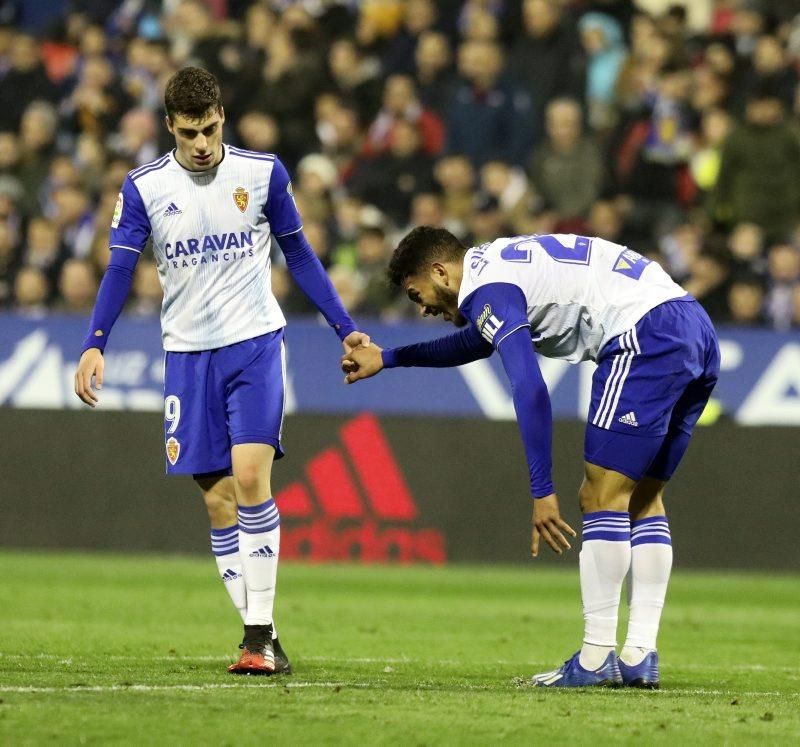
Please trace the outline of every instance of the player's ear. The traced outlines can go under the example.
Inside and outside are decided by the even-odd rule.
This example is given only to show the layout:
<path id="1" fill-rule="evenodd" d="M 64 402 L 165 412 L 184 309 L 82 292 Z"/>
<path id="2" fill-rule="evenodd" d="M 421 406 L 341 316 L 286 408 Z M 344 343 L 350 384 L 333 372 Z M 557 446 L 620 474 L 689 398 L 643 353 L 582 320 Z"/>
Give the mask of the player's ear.
<path id="1" fill-rule="evenodd" d="M 219 112 L 221 123 L 222 124 L 224 124 L 225 120 L 225 113 L 224 108 L 225 107 L 221 106 L 219 108 Z"/>
<path id="2" fill-rule="evenodd" d="M 165 116 L 165 123 L 167 128 L 170 133 L 170 134 L 174 134 L 174 132 L 172 124 L 171 118 L 168 114 L 166 115 Z"/>
<path id="3" fill-rule="evenodd" d="M 432 263 L 430 272 L 432 279 L 436 279 L 446 284 L 448 275 L 447 270 L 443 264 L 439 262 Z"/>

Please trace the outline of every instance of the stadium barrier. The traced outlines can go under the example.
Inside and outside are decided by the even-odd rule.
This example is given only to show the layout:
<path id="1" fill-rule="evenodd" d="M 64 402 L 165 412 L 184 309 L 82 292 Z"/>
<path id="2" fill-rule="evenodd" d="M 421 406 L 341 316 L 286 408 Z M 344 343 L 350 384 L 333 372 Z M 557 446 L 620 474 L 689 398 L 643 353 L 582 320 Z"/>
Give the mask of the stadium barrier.
<path id="1" fill-rule="evenodd" d="M 390 417 L 363 412 L 348 416 L 290 415 L 285 426 L 286 458 L 275 465 L 273 487 L 282 515 L 282 556 L 316 562 L 351 560 L 363 562 L 529 562 L 530 514 L 525 459 L 515 423 L 482 419 Z M 6 547 L 69 548 L 139 551 L 208 553 L 207 523 L 198 490 L 189 477 L 164 478 L 162 419 L 153 413 L 25 410 L 0 408 L 0 434 L 3 446 L 3 489 L 0 504 L 0 543 Z M 677 567 L 800 569 L 796 540 L 797 455 L 795 429 L 740 426 L 725 420 L 699 431 L 670 489 L 668 499 Z M 562 420 L 554 428 L 554 475 L 566 519 L 579 527 L 576 493 L 581 477 L 583 424 Z M 577 565 L 577 551 L 560 560 L 544 549 L 537 563 Z"/>
<path id="2" fill-rule="evenodd" d="M 334 335 L 325 325 L 306 318 L 289 320 L 286 339 L 288 354 L 288 389 L 287 412 L 341 414 L 369 410 L 384 415 L 458 416 L 506 420 L 515 419 L 509 387 L 498 356 L 453 369 L 409 369 L 393 371 L 351 387 L 344 387 L 337 363 L 342 351 Z M 722 327 L 720 331 L 722 371 L 714 396 L 719 410 L 745 425 L 800 425 L 800 337 L 796 334 Z M 0 313 L 0 405 L 23 408 L 81 408 L 72 391 L 74 368 L 88 322 L 82 317 L 55 316 L 35 319 Z M 152 318 L 139 319 L 122 318 L 114 328 L 106 357 L 106 374 L 103 395 L 103 408 L 160 411 L 162 407 L 163 354 L 158 321 Z M 556 418 L 582 419 L 587 414 L 594 363 L 571 366 L 564 361 L 538 359 L 548 386 Z M 364 327 L 379 344 L 395 346 L 450 333 L 454 327 L 441 323 L 408 322 L 392 325 L 363 320 Z"/>

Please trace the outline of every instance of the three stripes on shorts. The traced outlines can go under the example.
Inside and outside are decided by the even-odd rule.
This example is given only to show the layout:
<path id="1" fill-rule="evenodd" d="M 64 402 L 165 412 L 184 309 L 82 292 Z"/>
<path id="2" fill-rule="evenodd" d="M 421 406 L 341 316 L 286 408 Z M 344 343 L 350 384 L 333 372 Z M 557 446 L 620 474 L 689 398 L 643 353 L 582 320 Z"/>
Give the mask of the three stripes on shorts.
<path id="1" fill-rule="evenodd" d="M 624 352 L 615 356 L 612 365 L 611 372 L 606 382 L 602 397 L 591 425 L 606 429 L 610 428 L 627 377 L 631 367 L 634 356 L 641 353 L 635 327 L 622 334 L 619 338 L 620 349 Z"/>

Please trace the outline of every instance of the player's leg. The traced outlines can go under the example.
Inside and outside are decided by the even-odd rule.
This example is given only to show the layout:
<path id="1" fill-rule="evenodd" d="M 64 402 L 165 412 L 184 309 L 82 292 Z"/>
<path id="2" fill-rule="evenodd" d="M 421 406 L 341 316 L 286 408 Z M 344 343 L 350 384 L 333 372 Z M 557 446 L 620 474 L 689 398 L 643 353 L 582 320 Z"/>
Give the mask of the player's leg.
<path id="1" fill-rule="evenodd" d="M 275 449 L 267 444 L 237 444 L 232 447 L 233 481 L 238 507 L 239 542 L 248 594 L 248 611 L 245 625 L 271 625 L 280 541 L 280 518 L 270 487 L 270 475 Z"/>
<path id="2" fill-rule="evenodd" d="M 211 528 L 211 543 L 220 576 L 234 606 L 239 613 L 244 624 L 247 611 L 247 594 L 239 548 L 238 509 L 233 477 L 228 475 L 195 475 L 195 479 L 201 489 L 209 516 Z M 284 674 L 291 674 L 291 664 L 280 642 L 276 625 L 273 620 L 272 631 L 272 640 L 275 659 L 275 671 Z M 238 648 L 244 649 L 244 640 Z"/>
<path id="3" fill-rule="evenodd" d="M 713 356 L 708 370 L 698 379 L 690 383 L 674 407 L 671 416 L 670 428 L 659 450 L 633 494 L 630 506 L 631 530 L 631 567 L 628 583 L 628 599 L 630 611 L 627 636 L 620 657 L 620 669 L 626 685 L 644 687 L 659 687 L 659 663 L 656 644 L 673 562 L 671 533 L 663 499 L 665 487 L 687 451 L 693 429 L 703 410 L 715 385 L 718 373 L 718 359 Z"/>
<path id="4" fill-rule="evenodd" d="M 554 671 L 534 676 L 533 685 L 546 687 L 617 686 L 622 684 L 616 653 L 616 634 L 621 591 L 630 563 L 630 525 L 628 511 L 629 502 L 636 485 L 636 480 L 618 471 L 587 462 L 584 469 L 584 479 L 579 492 L 583 521 L 582 547 L 579 559 L 581 592 L 584 614 L 584 632 L 582 648 L 563 665 Z"/>
<path id="5" fill-rule="evenodd" d="M 245 621 L 245 645 L 239 662 L 230 669 L 234 672 L 272 673 L 276 664 L 272 641 L 274 604 L 280 546 L 280 516 L 271 491 L 271 473 L 273 460 L 283 454 L 280 442 L 283 414 L 285 373 L 282 333 L 278 331 L 231 347 L 229 363 L 238 371 L 228 385 L 227 407 L 230 433 L 233 482 L 238 507 L 239 543 L 247 595 L 247 613 Z"/>
<path id="6" fill-rule="evenodd" d="M 211 546 L 220 576 L 234 606 L 244 622 L 247 610 L 247 596 L 239 547 L 239 533 L 237 507 L 233 478 L 223 474 L 214 475 L 195 475 L 195 480 L 201 490 L 210 521 Z"/>
<path id="7" fill-rule="evenodd" d="M 275 448 L 266 444 L 237 444 L 232 447 L 233 479 L 238 507 L 239 543 L 248 603 L 242 654 L 239 661 L 230 670 L 235 673 L 272 673 L 275 669 L 275 651 L 273 641 L 273 612 L 280 545 L 280 519 L 277 507 L 271 495 L 270 475 Z"/>
<path id="8" fill-rule="evenodd" d="M 699 303 L 680 300 L 658 306 L 646 314 L 633 329 L 618 338 L 600 362 L 593 381 L 592 402 L 585 441 L 586 478 L 581 489 L 581 504 L 584 515 L 583 550 L 581 554 L 581 582 L 587 628 L 581 658 L 594 665 L 614 636 L 610 625 L 615 622 L 621 587 L 620 568 L 632 562 L 632 545 L 653 544 L 665 539 L 662 489 L 686 449 L 688 438 L 712 387 L 716 342 L 713 329 Z M 629 505 L 634 496 L 635 542 L 631 543 Z M 636 552 L 636 556 L 667 555 L 663 550 Z"/>
<path id="9" fill-rule="evenodd" d="M 659 686 L 659 672 L 656 642 L 672 566 L 672 551 L 670 531 L 663 500 L 666 481 L 646 475 L 638 484 L 632 496 L 629 510 L 631 521 L 631 566 L 628 578 L 628 602 L 630 610 L 627 635 L 619 660 L 619 664 L 624 684 L 638 687 L 655 688 Z"/>
<path id="10" fill-rule="evenodd" d="M 604 684 L 610 675 L 605 671 L 616 656 L 609 649 L 616 644 L 615 630 L 622 582 L 631 560 L 629 504 L 636 486 L 646 475 L 666 481 L 670 475 L 652 471 L 658 454 L 676 465 L 686 447 L 679 438 L 669 440 L 673 411 L 693 381 L 702 380 L 713 388 L 719 361 L 714 330 L 701 306 L 691 299 L 665 303 L 648 312 L 635 327 L 612 341 L 602 352 L 595 371 L 585 444 L 586 478 L 581 488 L 581 503 L 584 514 L 583 547 L 580 558 L 581 583 L 586 631 L 582 651 L 556 673 L 560 676 L 542 684 L 550 686 L 589 684 Z M 608 658 L 600 661 L 607 650 Z M 618 666 L 617 677 L 622 680 Z"/>
<path id="11" fill-rule="evenodd" d="M 633 494 L 630 506 L 631 528 L 631 568 L 628 587 L 630 611 L 627 637 L 620 658 L 620 667 L 624 683 L 630 686 L 659 687 L 659 664 L 656 643 L 673 561 L 671 534 L 663 500 L 666 485 L 686 453 L 693 430 L 709 399 L 719 375 L 719 350 L 711 322 L 698 303 L 681 307 L 687 322 L 687 333 L 693 330 L 696 343 L 694 347 L 695 365 L 700 369 L 697 377 L 689 382 L 671 410 L 669 428 L 662 445 Z"/>
<path id="12" fill-rule="evenodd" d="M 629 569 L 631 559 L 629 504 L 633 492 L 661 445 L 668 424 L 661 421 L 663 389 L 673 385 L 660 368 L 657 344 L 646 334 L 650 329 L 638 325 L 608 344 L 601 355 L 593 379 L 592 395 L 584 448 L 584 479 L 579 492 L 583 521 L 582 546 L 579 558 L 581 591 L 584 613 L 584 634 L 582 648 L 562 668 L 534 681 L 545 686 L 576 686 L 622 684 L 616 656 L 616 633 L 622 585 Z"/>
<path id="13" fill-rule="evenodd" d="M 587 462 L 584 466 L 584 479 L 579 490 L 580 505 L 583 516 L 582 547 L 579 558 L 581 590 L 584 615 L 584 634 L 580 657 L 580 665 L 588 670 L 600 669 L 616 648 L 616 636 L 621 589 L 630 565 L 630 525 L 628 506 L 637 482 L 626 474 Z"/>
<path id="14" fill-rule="evenodd" d="M 189 474 L 195 476 L 203 493 L 212 528 L 212 545 L 223 580 L 234 604 L 241 614 L 246 610 L 246 595 L 238 546 L 238 521 L 233 480 L 229 477 L 231 466 L 231 448 L 225 404 L 225 382 L 217 364 L 217 351 L 203 351 L 195 353 L 167 353 L 165 361 L 165 436 L 168 474 Z"/>

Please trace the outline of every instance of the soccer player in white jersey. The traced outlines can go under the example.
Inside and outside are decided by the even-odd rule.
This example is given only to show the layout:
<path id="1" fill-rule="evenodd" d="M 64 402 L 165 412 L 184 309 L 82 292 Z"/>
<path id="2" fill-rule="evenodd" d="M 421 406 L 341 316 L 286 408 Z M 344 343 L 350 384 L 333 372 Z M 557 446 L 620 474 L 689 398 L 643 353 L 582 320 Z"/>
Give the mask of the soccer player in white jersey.
<path id="1" fill-rule="evenodd" d="M 583 523 L 580 577 L 585 623 L 583 646 L 557 670 L 533 677 L 533 685 L 548 687 L 622 685 L 654 688 L 660 685 L 656 639 L 672 564 L 671 539 L 663 501 L 665 487 L 685 452 L 694 427 L 718 378 L 720 353 L 714 329 L 703 307 L 654 263 L 633 250 L 601 239 L 571 235 L 538 235 L 503 238 L 469 249 L 446 230 L 420 226 L 409 233 L 396 248 L 389 266 L 389 280 L 402 287 L 425 315 L 440 315 L 463 330 L 448 337 L 395 349 L 359 348 L 342 358 L 348 384 L 395 366 L 454 366 L 490 356 L 497 349 L 511 384 L 514 406 L 528 461 L 533 508 L 532 553 L 537 556 L 541 537 L 558 555 L 570 547 L 567 536 L 576 534 L 561 518 L 551 476 L 551 412 L 549 396 L 533 352 L 575 363 L 586 360 L 596 361 L 584 448 L 584 478 L 579 494 Z M 627 636 L 620 657 L 616 656 L 616 630 L 622 583 L 629 572 L 630 617 Z"/>
<path id="2" fill-rule="evenodd" d="M 276 156 L 239 149 L 222 143 L 224 116 L 217 80 L 205 70 L 189 67 L 176 72 L 165 89 L 166 126 L 175 138 L 175 148 L 164 156 L 129 173 L 118 198 L 110 233 L 111 260 L 102 282 L 75 377 L 75 394 L 94 408 L 103 382 L 103 353 L 110 332 L 128 296 L 137 259 L 151 236 L 164 296 L 161 317 L 165 362 L 165 445 L 167 474 L 192 474 L 202 492 L 211 522 L 211 544 L 222 580 L 245 625 L 241 656 L 228 670 L 238 674 L 290 673 L 290 664 L 279 643 L 272 619 L 280 541 L 280 517 L 271 493 L 270 480 L 273 459 L 283 456 L 281 441 L 285 388 L 284 317 L 270 289 L 270 250 L 277 241 L 294 278 L 342 340 L 346 352 L 370 339 L 357 331 L 304 235 L 287 171 Z"/>

